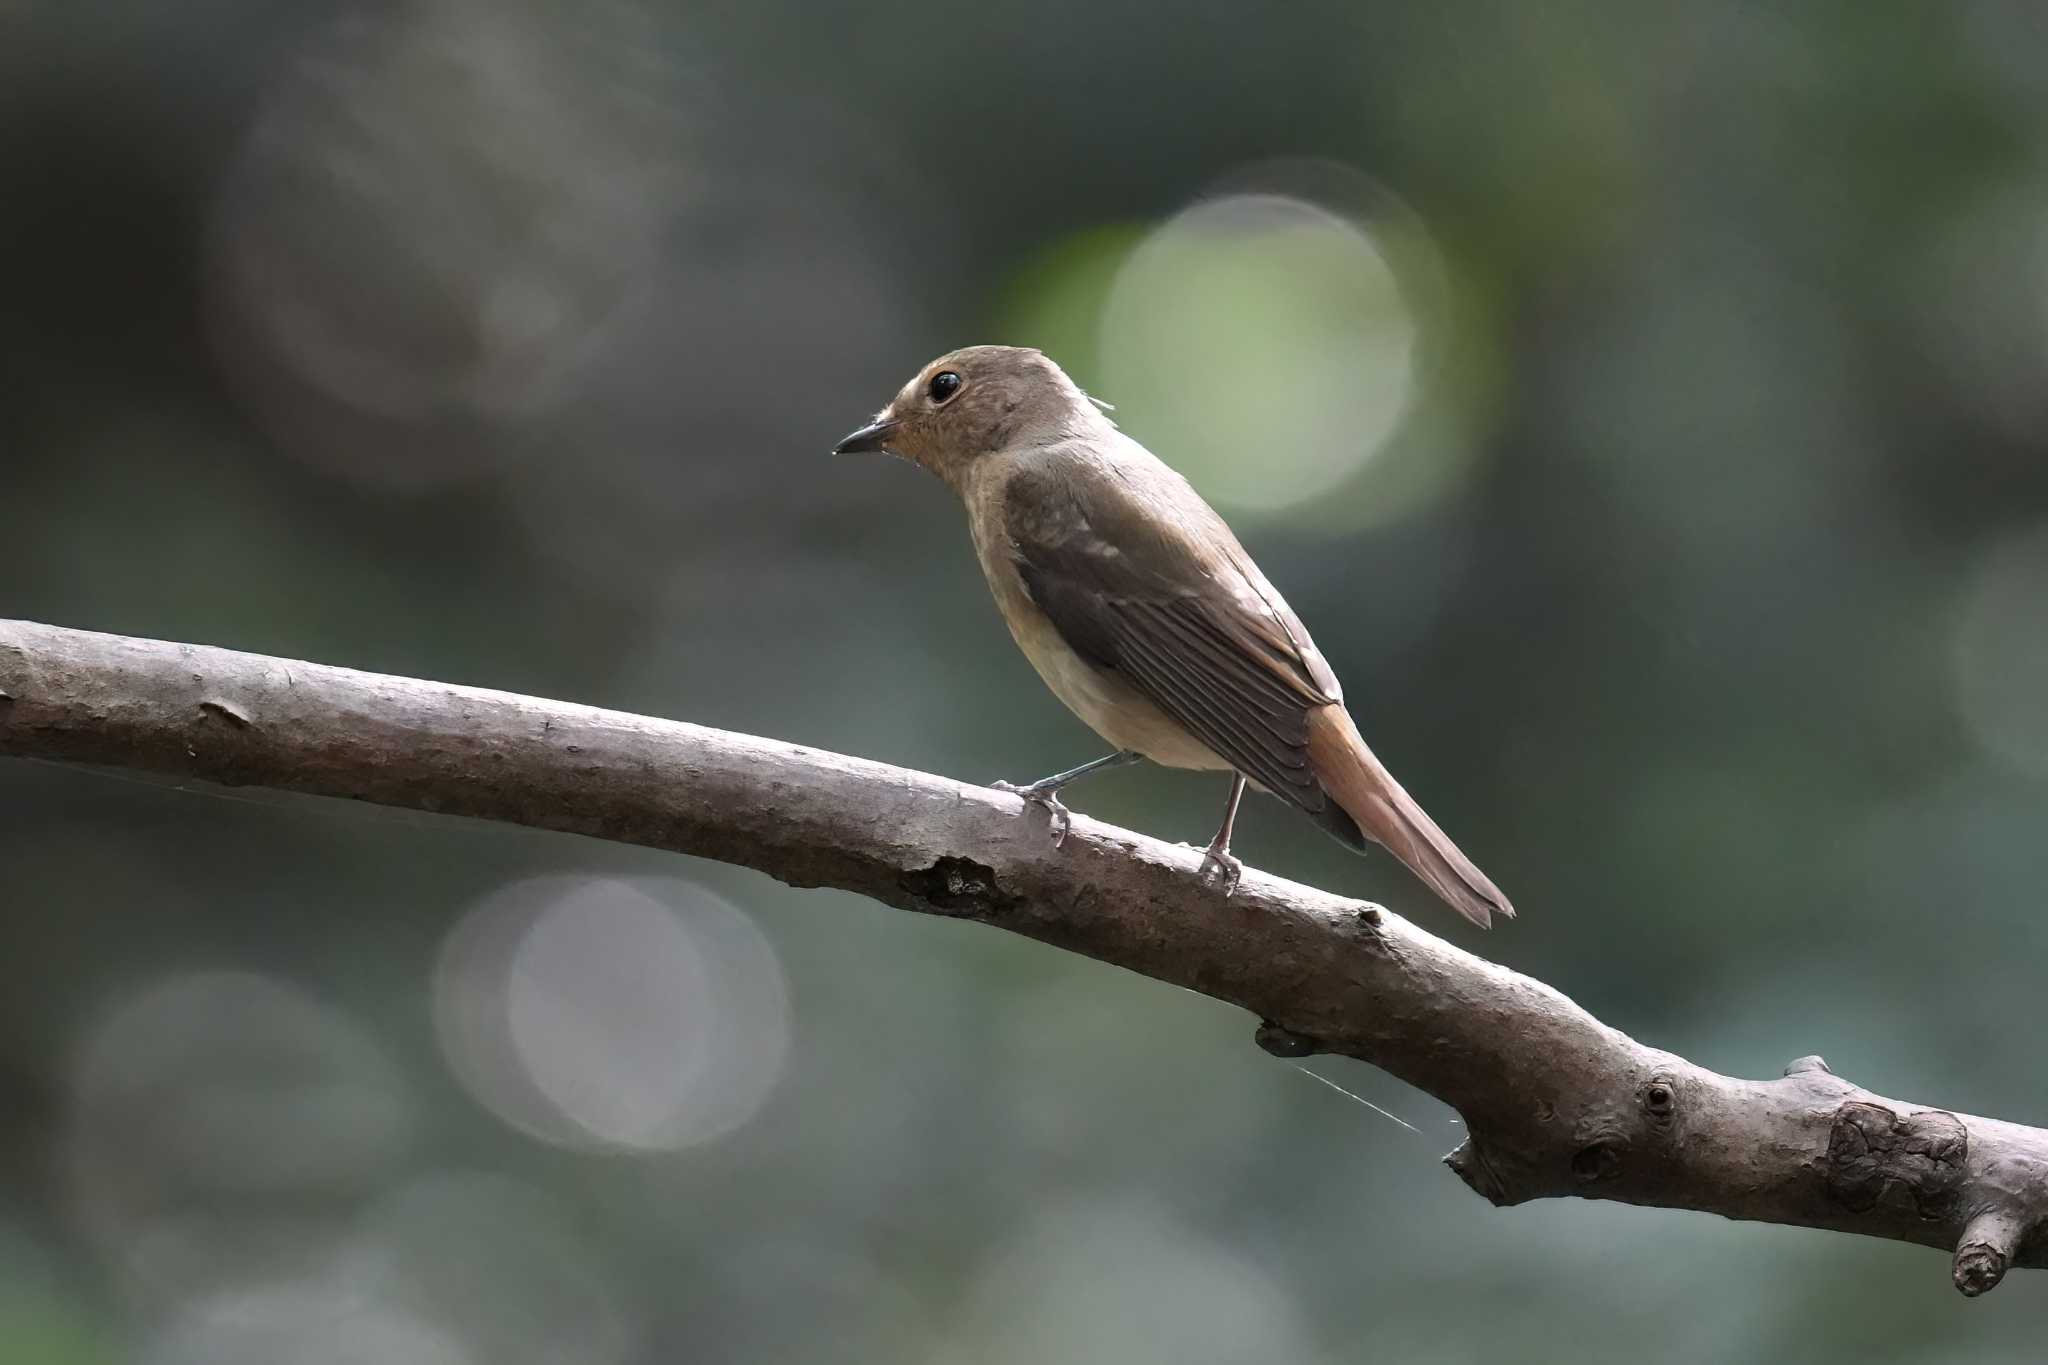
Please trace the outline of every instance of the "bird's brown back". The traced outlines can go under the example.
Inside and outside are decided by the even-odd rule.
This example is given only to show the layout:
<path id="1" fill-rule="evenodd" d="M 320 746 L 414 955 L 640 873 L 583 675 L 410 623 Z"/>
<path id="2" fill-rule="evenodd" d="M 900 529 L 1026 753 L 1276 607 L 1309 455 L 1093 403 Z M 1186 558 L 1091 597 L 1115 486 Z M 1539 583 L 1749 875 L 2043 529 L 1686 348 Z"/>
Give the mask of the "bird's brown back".
<path id="1" fill-rule="evenodd" d="M 1508 901 L 1394 780 L 1365 744 L 1343 704 L 1340 685 L 1305 627 L 1220 518 L 1180 476 L 1120 434 L 1115 441 L 1044 450 L 1013 462 L 1000 499 L 1003 530 L 1028 595 L 1082 658 L 1125 679 L 1206 746 L 1264 789 L 1308 814 L 1336 837 L 1361 849 L 1368 838 L 1388 848 L 1460 913 L 1484 926 L 1494 913 L 1513 915 Z"/>

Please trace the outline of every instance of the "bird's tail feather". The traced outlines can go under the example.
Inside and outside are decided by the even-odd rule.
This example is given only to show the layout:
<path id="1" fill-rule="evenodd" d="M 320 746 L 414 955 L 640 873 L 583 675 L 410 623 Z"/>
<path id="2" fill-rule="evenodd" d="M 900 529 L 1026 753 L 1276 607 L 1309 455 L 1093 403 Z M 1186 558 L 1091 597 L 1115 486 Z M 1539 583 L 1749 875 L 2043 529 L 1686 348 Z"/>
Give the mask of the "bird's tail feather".
<path id="1" fill-rule="evenodd" d="M 1494 914 L 1512 918 L 1515 910 L 1500 889 L 1466 857 L 1370 751 L 1340 703 L 1320 708 L 1310 715 L 1308 754 L 1311 766 L 1322 786 L 1366 836 L 1388 849 L 1450 907 L 1482 928 L 1488 928 Z"/>

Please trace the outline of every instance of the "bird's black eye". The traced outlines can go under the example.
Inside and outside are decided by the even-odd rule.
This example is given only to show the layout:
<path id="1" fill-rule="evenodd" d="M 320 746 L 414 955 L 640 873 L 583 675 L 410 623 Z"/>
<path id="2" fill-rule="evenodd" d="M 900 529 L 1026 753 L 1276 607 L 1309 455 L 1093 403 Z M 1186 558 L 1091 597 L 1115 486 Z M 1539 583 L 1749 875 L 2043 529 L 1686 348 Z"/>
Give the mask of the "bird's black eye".
<path id="1" fill-rule="evenodd" d="M 931 378 L 928 387 L 928 396 L 934 404 L 942 404 L 951 398 L 960 388 L 963 382 L 960 375 L 952 371 L 942 371 Z"/>

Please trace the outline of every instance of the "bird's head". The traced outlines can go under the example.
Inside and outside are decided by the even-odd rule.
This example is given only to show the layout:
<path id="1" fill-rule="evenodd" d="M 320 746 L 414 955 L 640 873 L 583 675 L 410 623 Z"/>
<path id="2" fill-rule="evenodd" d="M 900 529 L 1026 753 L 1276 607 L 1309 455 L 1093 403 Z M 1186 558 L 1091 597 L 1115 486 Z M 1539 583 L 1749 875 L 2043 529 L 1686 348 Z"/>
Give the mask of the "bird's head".
<path id="1" fill-rule="evenodd" d="M 849 434 L 835 448 L 834 454 L 882 452 L 908 459 L 956 484 L 966 468 L 983 455 L 1002 450 L 1039 446 L 1089 433 L 1109 424 L 1093 403 L 1052 360 L 1036 349 L 1001 346 L 974 346 L 950 352 L 925 365 L 868 424 Z"/>

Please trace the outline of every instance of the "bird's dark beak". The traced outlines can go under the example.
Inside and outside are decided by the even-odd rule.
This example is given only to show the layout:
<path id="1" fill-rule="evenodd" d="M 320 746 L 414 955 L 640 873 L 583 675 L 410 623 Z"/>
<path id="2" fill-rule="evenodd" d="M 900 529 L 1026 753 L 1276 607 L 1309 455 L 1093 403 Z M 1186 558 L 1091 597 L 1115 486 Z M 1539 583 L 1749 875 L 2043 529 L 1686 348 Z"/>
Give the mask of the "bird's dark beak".
<path id="1" fill-rule="evenodd" d="M 833 454 L 838 455 L 881 452 L 886 450 L 888 439 L 900 424 L 896 419 L 886 419 L 873 422 L 849 434 L 834 447 Z"/>

